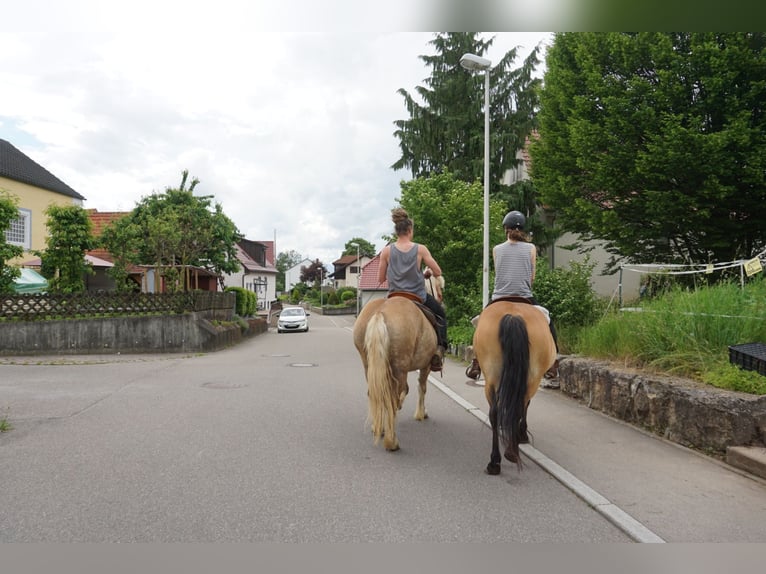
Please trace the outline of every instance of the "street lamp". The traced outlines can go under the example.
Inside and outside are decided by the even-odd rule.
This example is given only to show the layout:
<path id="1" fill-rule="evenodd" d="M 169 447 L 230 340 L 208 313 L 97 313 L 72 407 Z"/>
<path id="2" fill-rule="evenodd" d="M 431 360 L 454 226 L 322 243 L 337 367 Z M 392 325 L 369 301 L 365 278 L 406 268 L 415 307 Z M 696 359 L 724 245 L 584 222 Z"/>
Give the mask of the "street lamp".
<path id="1" fill-rule="evenodd" d="M 483 218 L 483 264 L 482 287 L 482 307 L 487 307 L 489 296 L 489 160 L 490 145 L 489 136 L 489 115 L 490 93 L 490 75 L 491 61 L 473 54 L 468 53 L 463 55 L 460 61 L 461 66 L 467 70 L 472 71 L 484 70 L 485 74 L 485 96 L 484 109 L 485 113 L 484 138 L 484 195 Z"/>
<path id="2" fill-rule="evenodd" d="M 319 284 L 320 290 L 320 310 L 323 306 L 323 269 L 320 265 L 319 271 L 320 277 L 320 286 Z"/>
<path id="3" fill-rule="evenodd" d="M 356 296 L 356 316 L 359 317 L 360 293 L 359 289 L 360 275 L 360 264 L 359 260 L 360 256 L 360 246 L 357 242 L 353 242 L 348 245 L 355 246 L 357 251 L 357 257 L 356 261 L 357 263 L 356 286 L 357 291 Z"/>

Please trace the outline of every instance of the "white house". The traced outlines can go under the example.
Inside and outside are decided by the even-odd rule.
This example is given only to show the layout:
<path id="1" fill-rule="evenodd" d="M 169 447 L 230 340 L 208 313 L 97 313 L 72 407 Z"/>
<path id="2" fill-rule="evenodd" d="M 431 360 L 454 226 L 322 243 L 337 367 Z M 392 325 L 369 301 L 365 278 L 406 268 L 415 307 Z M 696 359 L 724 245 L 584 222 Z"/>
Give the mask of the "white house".
<path id="1" fill-rule="evenodd" d="M 300 276 L 301 276 L 301 267 L 308 267 L 312 265 L 313 261 L 309 259 L 304 259 L 287 270 L 285 271 L 285 292 L 287 293 L 291 292 L 294 286 L 301 282 Z"/>
<path id="2" fill-rule="evenodd" d="M 223 276 L 225 287 L 233 286 L 240 287 L 257 294 L 258 310 L 268 312 L 272 302 L 276 300 L 276 280 L 278 271 L 274 265 L 274 241 L 264 241 L 260 242 L 243 239 L 235 247 L 237 251 L 237 258 L 240 264 L 240 271 Z"/>
<path id="3" fill-rule="evenodd" d="M 339 260 L 333 261 L 334 271 L 330 276 L 333 278 L 335 288 L 348 287 L 352 287 L 356 288 L 359 284 L 362 269 L 371 259 L 365 255 L 361 255 L 358 260 L 356 254 L 342 256 Z"/>

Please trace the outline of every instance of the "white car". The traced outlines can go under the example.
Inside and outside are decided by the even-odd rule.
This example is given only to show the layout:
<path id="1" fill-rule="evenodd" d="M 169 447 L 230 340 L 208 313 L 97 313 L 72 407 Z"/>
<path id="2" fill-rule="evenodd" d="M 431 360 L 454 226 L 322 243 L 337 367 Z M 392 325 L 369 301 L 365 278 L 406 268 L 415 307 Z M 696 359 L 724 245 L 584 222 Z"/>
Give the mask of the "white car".
<path id="1" fill-rule="evenodd" d="M 279 313 L 277 325 L 278 334 L 289 331 L 299 331 L 308 332 L 309 328 L 308 317 L 309 314 L 301 307 L 286 307 Z"/>

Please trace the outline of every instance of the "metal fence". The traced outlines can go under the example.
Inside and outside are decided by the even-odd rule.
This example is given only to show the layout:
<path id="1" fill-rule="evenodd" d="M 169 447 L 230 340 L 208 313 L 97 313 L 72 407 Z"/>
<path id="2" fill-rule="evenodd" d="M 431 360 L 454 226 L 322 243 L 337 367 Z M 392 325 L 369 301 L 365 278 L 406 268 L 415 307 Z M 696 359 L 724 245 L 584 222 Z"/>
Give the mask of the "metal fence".
<path id="1" fill-rule="evenodd" d="M 56 319 L 68 319 L 94 317 L 133 316 L 165 314 L 179 314 L 187 312 L 212 311 L 234 309 L 237 296 L 231 292 L 190 291 L 178 293 L 119 293 L 113 292 L 58 294 L 22 294 L 0 295 L 0 321 L 15 320 L 30 321 Z"/>

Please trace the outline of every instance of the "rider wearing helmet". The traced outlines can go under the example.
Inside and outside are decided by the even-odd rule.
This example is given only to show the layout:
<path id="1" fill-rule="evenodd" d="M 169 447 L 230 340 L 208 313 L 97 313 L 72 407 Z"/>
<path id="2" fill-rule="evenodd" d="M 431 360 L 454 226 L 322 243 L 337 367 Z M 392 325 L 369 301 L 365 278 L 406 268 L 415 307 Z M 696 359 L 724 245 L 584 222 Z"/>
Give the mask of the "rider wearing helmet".
<path id="1" fill-rule="evenodd" d="M 529 300 L 532 304 L 537 305 L 532 290 L 532 285 L 535 277 L 537 252 L 524 230 L 526 219 L 520 211 L 511 211 L 503 218 L 503 224 L 506 234 L 507 240 L 493 248 L 493 259 L 495 270 L 494 289 L 492 295 L 493 301 L 499 298 L 513 296 L 523 297 Z M 477 380 L 481 373 L 477 359 L 473 358 L 472 362 L 466 370 L 466 375 L 470 378 Z M 547 379 L 557 377 L 558 359 L 546 374 Z M 554 341 L 558 350 L 557 339 L 555 329 L 551 320 L 549 324 Z"/>

